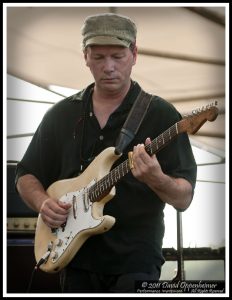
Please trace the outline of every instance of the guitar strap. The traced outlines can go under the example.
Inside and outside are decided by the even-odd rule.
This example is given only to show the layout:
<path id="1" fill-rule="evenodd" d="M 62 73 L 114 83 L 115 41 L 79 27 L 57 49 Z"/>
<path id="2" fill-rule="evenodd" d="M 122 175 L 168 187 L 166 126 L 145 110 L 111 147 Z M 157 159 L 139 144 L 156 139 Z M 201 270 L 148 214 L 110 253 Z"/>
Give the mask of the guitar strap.
<path id="1" fill-rule="evenodd" d="M 119 155 L 120 154 L 121 154 L 131 141 L 132 141 L 136 134 L 143 120 L 149 106 L 151 100 L 153 96 L 152 95 L 145 92 L 141 89 L 133 105 L 123 126 L 116 142 L 115 150 L 115 154 Z"/>

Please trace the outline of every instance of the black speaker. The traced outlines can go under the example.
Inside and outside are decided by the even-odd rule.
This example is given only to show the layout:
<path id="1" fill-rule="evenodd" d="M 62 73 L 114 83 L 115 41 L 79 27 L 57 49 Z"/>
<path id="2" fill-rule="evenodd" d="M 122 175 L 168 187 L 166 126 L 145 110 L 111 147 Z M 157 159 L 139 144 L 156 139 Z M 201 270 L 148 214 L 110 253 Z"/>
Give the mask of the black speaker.
<path id="1" fill-rule="evenodd" d="M 34 250 L 33 239 L 30 239 L 21 237 L 21 238 L 12 239 L 8 239 L 7 246 L 7 262 L 6 266 L 7 278 L 7 293 L 57 293 L 61 292 L 59 280 L 59 273 L 48 273 L 44 272 L 39 269 L 35 270 L 34 269 L 36 263 L 34 255 Z"/>
<path id="2" fill-rule="evenodd" d="M 15 174 L 16 164 L 8 164 L 7 167 L 7 248 L 6 271 L 6 285 L 7 293 L 57 293 L 61 292 L 59 281 L 59 273 L 53 274 L 44 272 L 39 269 L 35 270 L 36 263 L 34 253 L 34 235 L 36 222 L 38 214 L 29 208 L 20 197 L 15 188 Z"/>

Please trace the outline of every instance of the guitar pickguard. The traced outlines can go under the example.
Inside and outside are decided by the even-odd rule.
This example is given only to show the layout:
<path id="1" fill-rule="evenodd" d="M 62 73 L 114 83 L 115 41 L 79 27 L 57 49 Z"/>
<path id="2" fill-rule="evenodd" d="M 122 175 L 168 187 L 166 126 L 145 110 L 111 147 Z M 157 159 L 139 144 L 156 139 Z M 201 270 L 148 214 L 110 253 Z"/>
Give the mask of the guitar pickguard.
<path id="1" fill-rule="evenodd" d="M 92 207 L 93 203 L 89 199 L 88 195 L 88 191 L 89 187 L 93 185 L 97 180 L 93 180 L 89 185 L 84 188 L 80 190 L 75 192 L 71 192 L 66 194 L 60 198 L 60 201 L 72 204 L 69 213 L 66 223 L 60 227 L 56 229 L 54 233 L 56 237 L 55 243 L 55 247 L 53 249 L 53 253 L 51 253 L 52 258 L 52 262 L 56 262 L 65 251 L 70 244 L 79 233 L 84 230 L 93 228 L 99 226 L 103 220 L 103 218 L 97 219 L 93 218 L 92 211 Z"/>

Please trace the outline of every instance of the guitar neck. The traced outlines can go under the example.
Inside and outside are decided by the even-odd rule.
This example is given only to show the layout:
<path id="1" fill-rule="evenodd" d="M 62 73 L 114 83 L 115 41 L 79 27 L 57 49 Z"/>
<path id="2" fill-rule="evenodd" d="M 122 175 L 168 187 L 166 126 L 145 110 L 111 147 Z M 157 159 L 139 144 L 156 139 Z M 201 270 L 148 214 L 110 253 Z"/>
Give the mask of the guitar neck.
<path id="1" fill-rule="evenodd" d="M 146 152 L 151 156 L 159 151 L 163 148 L 174 138 L 179 134 L 183 132 L 186 132 L 191 134 L 195 134 L 207 120 L 212 122 L 217 118 L 218 114 L 218 109 L 214 106 L 217 105 L 217 101 L 215 101 L 215 105 L 211 104 L 204 107 L 202 109 L 193 111 L 192 115 L 186 117 L 177 122 L 161 134 L 156 138 L 149 144 L 145 146 Z M 126 160 L 118 166 L 113 169 L 110 173 L 105 176 L 89 188 L 88 192 L 90 201 L 94 202 L 99 201 L 108 194 L 111 188 L 124 176 L 130 171 L 130 167 L 129 160 Z"/>
<path id="2" fill-rule="evenodd" d="M 89 197 L 91 202 L 100 201 L 103 197 L 107 195 L 110 189 L 123 177 L 130 171 L 130 167 L 129 160 L 127 159 L 119 165 L 113 169 L 106 175 L 89 188 Z M 145 147 L 146 152 L 151 156 L 159 151 L 163 148 L 175 137 L 179 134 L 178 126 L 181 120 L 173 125 L 147 145 Z"/>

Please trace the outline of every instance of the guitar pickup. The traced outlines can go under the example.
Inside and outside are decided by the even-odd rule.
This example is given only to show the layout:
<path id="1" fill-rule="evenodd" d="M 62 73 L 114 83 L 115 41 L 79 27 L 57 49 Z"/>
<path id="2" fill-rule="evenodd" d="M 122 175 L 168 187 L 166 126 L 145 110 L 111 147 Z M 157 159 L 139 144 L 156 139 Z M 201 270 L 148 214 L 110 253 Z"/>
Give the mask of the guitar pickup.
<path id="1" fill-rule="evenodd" d="M 84 189 L 83 198 L 84 209 L 86 213 L 89 209 L 89 198 L 88 189 Z"/>
<path id="2" fill-rule="evenodd" d="M 77 217 L 77 202 L 76 197 L 77 196 L 73 195 L 72 203 L 73 209 L 73 216 L 75 220 Z"/>

